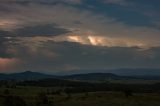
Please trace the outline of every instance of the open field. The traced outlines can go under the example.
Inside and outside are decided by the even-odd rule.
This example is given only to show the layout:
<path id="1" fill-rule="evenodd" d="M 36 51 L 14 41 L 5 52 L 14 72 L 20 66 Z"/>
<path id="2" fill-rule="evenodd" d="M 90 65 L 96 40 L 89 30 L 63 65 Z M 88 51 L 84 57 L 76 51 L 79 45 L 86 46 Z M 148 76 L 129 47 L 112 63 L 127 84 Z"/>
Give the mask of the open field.
<path id="1" fill-rule="evenodd" d="M 160 80 L 150 80 L 136 79 L 132 79 L 128 80 L 113 80 L 109 81 L 112 83 L 119 84 L 153 84 L 160 83 Z"/>
<path id="2" fill-rule="evenodd" d="M 6 97 L 18 98 L 16 97 L 20 98 L 18 102 L 21 101 L 17 106 L 62 106 L 160 106 L 160 94 L 156 93 L 133 93 L 133 95 L 128 97 L 127 98 L 123 92 L 114 92 L 110 91 L 100 92 L 92 92 L 72 93 L 66 93 L 62 91 L 58 92 L 60 93 L 54 93 L 60 88 L 46 87 L 28 87 L 30 86 L 24 87 L 21 86 L 14 88 L 9 88 L 1 87 L 0 90 L 0 106 L 16 106 L 16 104 L 8 104 L 12 102 L 12 101 L 12 100 Z M 13 102 L 16 102 L 16 100 L 13 101 Z M 7 99 L 8 101 L 6 104 Z"/>

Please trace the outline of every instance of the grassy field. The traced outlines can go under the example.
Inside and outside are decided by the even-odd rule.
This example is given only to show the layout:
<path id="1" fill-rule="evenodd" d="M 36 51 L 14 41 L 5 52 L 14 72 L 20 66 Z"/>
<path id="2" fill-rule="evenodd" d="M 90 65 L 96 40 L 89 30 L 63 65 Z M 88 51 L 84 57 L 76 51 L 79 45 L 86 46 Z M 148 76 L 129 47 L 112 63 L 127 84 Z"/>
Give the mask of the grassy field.
<path id="1" fill-rule="evenodd" d="M 142 80 L 138 79 L 132 79 L 128 80 L 113 80 L 109 81 L 112 83 L 119 84 L 153 84 L 160 83 L 160 80 L 146 80 L 140 79 Z"/>
<path id="2" fill-rule="evenodd" d="M 54 92 L 59 89 L 57 88 L 52 88 L 32 87 L 19 87 L 21 86 L 14 88 L 9 88 L 1 87 L 0 92 L 0 106 L 160 106 L 160 94 L 156 93 L 133 93 L 133 96 L 128 97 L 127 98 L 123 92 L 99 92 L 93 92 L 75 93 L 71 93 L 67 94 L 63 92 L 55 94 Z M 11 97 L 10 95 L 12 95 L 12 98 L 13 100 L 13 97 L 19 97 L 21 100 L 18 101 L 24 101 L 20 103 L 22 104 L 9 104 L 9 102 L 16 102 L 15 100 L 11 101 L 12 100 L 7 98 L 7 97 Z M 6 102 L 7 100 L 7 104 Z"/>

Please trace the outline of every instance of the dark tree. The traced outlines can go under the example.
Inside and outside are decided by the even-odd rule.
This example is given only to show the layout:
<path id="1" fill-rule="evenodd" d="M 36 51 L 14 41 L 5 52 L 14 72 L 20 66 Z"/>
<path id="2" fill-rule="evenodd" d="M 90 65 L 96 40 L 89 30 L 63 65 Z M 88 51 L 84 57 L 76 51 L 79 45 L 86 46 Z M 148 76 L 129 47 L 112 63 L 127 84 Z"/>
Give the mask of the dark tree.
<path id="1" fill-rule="evenodd" d="M 133 96 L 133 94 L 131 90 L 130 89 L 126 89 L 123 91 L 125 95 L 127 98 L 131 96 Z"/>
<path id="2" fill-rule="evenodd" d="M 21 97 L 17 96 L 6 96 L 3 103 L 3 106 L 26 106 L 26 103 Z"/>
<path id="3" fill-rule="evenodd" d="M 5 96 L 9 95 L 10 93 L 9 89 L 5 89 L 3 93 Z"/>
<path id="4" fill-rule="evenodd" d="M 49 100 L 46 93 L 44 92 L 42 92 L 38 94 L 36 104 L 38 106 L 52 106 L 53 104 L 53 102 Z"/>

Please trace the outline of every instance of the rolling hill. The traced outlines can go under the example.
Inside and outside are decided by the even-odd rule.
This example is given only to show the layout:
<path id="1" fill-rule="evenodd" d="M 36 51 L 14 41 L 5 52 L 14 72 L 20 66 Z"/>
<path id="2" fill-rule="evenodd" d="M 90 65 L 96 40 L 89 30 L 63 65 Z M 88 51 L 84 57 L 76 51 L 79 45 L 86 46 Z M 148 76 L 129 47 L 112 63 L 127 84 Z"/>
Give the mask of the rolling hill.
<path id="1" fill-rule="evenodd" d="M 121 80 L 136 79 L 153 80 L 160 80 L 160 75 L 138 75 L 140 76 L 135 75 L 131 76 L 130 74 L 130 76 L 124 75 L 126 76 L 122 75 L 118 75 L 111 73 L 91 73 L 79 74 L 65 75 L 61 76 L 63 75 L 54 75 L 41 73 L 37 72 L 26 71 L 24 72 L 8 74 L 1 73 L 0 76 L 0 80 L 35 80 L 51 78 L 62 79 L 73 80 L 90 81 L 100 81 L 117 80 Z"/>

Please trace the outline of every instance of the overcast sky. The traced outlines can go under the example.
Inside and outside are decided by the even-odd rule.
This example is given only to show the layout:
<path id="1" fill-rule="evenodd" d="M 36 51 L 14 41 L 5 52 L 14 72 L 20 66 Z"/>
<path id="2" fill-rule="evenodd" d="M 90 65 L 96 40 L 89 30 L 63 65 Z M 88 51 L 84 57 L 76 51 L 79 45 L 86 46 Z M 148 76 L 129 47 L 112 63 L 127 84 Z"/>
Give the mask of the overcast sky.
<path id="1" fill-rule="evenodd" d="M 0 72 L 16 72 L 28 70 L 32 71 L 53 73 L 56 72 L 70 72 L 71 70 L 94 69 L 108 69 L 131 68 L 160 68 L 160 13 L 159 15 L 160 7 L 160 0 L 0 0 Z"/>

